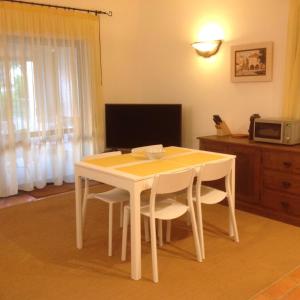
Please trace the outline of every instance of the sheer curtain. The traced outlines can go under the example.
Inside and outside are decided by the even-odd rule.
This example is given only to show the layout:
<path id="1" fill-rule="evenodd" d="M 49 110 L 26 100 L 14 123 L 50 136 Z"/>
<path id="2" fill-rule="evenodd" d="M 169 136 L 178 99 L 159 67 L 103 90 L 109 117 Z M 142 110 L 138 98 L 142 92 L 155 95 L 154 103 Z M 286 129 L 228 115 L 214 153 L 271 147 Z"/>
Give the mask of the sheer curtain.
<path id="1" fill-rule="evenodd" d="M 287 48 L 286 69 L 285 79 L 284 94 L 284 100 L 283 113 L 284 117 L 291 118 L 296 118 L 300 119 L 300 84 L 299 86 L 300 78 L 300 0 L 290 0 L 288 32 Z"/>
<path id="2" fill-rule="evenodd" d="M 84 155 L 101 150 L 103 137 L 102 130 L 102 110 L 99 37 L 99 18 L 89 14 L 69 12 L 50 8 L 35 7 L 13 3 L 0 3 L 0 197 L 16 194 L 19 189 L 28 191 L 35 187 L 42 188 L 50 181 L 59 186 L 63 181 L 72 183 L 74 175 L 74 162 L 78 160 Z"/>

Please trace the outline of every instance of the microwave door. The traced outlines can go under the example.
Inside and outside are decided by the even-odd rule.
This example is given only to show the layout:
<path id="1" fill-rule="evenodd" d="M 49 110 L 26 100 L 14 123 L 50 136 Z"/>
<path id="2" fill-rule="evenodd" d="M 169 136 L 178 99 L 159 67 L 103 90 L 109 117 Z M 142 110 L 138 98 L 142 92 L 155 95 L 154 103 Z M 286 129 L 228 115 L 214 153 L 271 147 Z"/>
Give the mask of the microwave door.
<path id="1" fill-rule="evenodd" d="M 257 122 L 255 125 L 255 140 L 259 141 L 275 143 L 282 143 L 283 132 L 283 128 L 282 123 L 277 123 L 271 122 L 273 123 L 263 122 Z"/>

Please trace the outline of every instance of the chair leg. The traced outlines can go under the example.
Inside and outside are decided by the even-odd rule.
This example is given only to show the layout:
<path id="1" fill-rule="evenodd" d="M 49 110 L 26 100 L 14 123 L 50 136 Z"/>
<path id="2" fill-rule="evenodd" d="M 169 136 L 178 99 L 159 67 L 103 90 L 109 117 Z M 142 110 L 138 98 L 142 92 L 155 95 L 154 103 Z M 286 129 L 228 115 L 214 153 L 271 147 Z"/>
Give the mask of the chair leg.
<path id="1" fill-rule="evenodd" d="M 196 201 L 197 219 L 198 231 L 200 243 L 202 255 L 202 258 L 205 259 L 205 252 L 204 241 L 203 226 L 202 209 L 200 201 Z"/>
<path id="2" fill-rule="evenodd" d="M 185 213 L 186 221 L 186 225 L 189 226 L 191 225 L 191 220 L 190 222 L 191 219 L 189 213 L 189 211 L 186 215 Z"/>
<path id="3" fill-rule="evenodd" d="M 171 237 L 171 220 L 167 220 L 167 224 L 166 235 L 166 242 L 170 243 Z"/>
<path id="4" fill-rule="evenodd" d="M 233 211 L 235 210 L 235 206 L 233 202 L 232 201 L 232 192 L 234 187 L 232 187 L 232 180 L 233 172 L 230 172 L 229 176 L 226 176 L 225 181 L 225 186 L 227 194 L 228 208 L 229 206 L 229 202 L 230 200 L 233 207 Z M 230 209 L 228 210 L 229 222 L 229 235 L 230 237 L 234 237 L 235 236 L 234 231 L 233 219 L 232 218 Z"/>
<path id="5" fill-rule="evenodd" d="M 158 233 L 159 243 L 159 247 L 162 247 L 163 245 L 163 232 L 162 234 L 163 230 L 162 221 L 161 219 L 158 219 Z"/>
<path id="6" fill-rule="evenodd" d="M 199 238 L 196 221 L 195 214 L 193 208 L 193 206 L 189 206 L 191 207 L 189 208 L 191 220 L 192 228 L 194 239 L 195 246 L 197 259 L 200 262 L 202 262 L 202 253 L 200 245 Z"/>
<path id="7" fill-rule="evenodd" d="M 121 202 L 120 205 L 120 228 L 122 228 L 123 224 L 123 214 L 124 202 Z"/>
<path id="8" fill-rule="evenodd" d="M 233 221 L 231 213 L 231 210 L 229 204 L 229 195 L 227 199 L 228 203 L 228 209 L 229 207 L 228 211 L 229 227 L 229 235 L 230 237 L 234 237 L 235 236 L 233 226 L 234 228 Z"/>
<path id="9" fill-rule="evenodd" d="M 153 280 L 156 284 L 158 281 L 158 270 L 157 255 L 156 236 L 156 229 L 155 220 L 154 218 L 150 218 L 150 226 L 151 244 L 152 262 L 152 266 Z"/>
<path id="10" fill-rule="evenodd" d="M 113 231 L 112 233 L 113 229 L 113 203 L 109 203 L 109 222 L 108 239 L 108 256 L 112 256 L 112 237 Z"/>
<path id="11" fill-rule="evenodd" d="M 239 242 L 239 237 L 237 227 L 235 215 L 235 213 L 232 202 L 230 198 L 228 198 L 228 203 L 230 216 L 230 220 L 231 220 L 230 224 L 232 224 L 233 233 L 235 241 L 238 242 Z"/>
<path id="12" fill-rule="evenodd" d="M 231 191 L 230 186 L 229 179 L 227 176 L 225 182 L 225 187 L 226 187 L 228 203 L 229 211 L 230 218 L 229 219 L 230 221 L 229 226 L 229 232 L 230 236 L 232 236 L 232 232 L 236 242 L 239 242 L 239 239 L 237 227 L 235 215 L 235 206 L 233 200 Z"/>
<path id="13" fill-rule="evenodd" d="M 145 237 L 145 241 L 148 242 L 150 241 L 149 232 L 149 221 L 147 217 L 145 216 L 143 216 L 144 223 Z"/>
<path id="14" fill-rule="evenodd" d="M 121 260 L 124 261 L 126 260 L 127 241 L 128 226 L 129 220 L 129 215 L 130 211 L 128 206 L 125 206 L 124 209 L 123 227 L 122 240 L 122 247 Z"/>
<path id="15" fill-rule="evenodd" d="M 234 237 L 234 233 L 232 221 L 230 209 L 228 210 L 229 224 L 229 235 L 230 237 Z"/>

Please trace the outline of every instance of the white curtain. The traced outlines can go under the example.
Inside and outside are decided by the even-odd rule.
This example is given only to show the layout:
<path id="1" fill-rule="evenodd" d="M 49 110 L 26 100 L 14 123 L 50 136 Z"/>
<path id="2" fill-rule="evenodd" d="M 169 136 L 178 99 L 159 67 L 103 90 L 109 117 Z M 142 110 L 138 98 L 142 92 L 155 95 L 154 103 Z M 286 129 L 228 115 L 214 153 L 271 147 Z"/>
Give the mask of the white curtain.
<path id="1" fill-rule="evenodd" d="M 19 189 L 29 191 L 35 187 L 42 188 L 49 182 L 59 185 L 64 182 L 72 182 L 74 177 L 74 162 L 78 161 L 82 156 L 101 150 L 103 137 L 102 130 L 102 117 L 103 105 L 101 95 L 99 32 L 99 17 L 82 13 L 73 13 L 55 9 L 36 7 L 13 3 L 0 3 L 0 197 L 16 194 Z"/>
<path id="2" fill-rule="evenodd" d="M 284 93 L 283 116 L 287 118 L 293 118 L 300 119 L 300 87 L 299 83 L 300 79 L 300 0 L 290 0 L 288 31 L 287 44 L 286 67 Z"/>

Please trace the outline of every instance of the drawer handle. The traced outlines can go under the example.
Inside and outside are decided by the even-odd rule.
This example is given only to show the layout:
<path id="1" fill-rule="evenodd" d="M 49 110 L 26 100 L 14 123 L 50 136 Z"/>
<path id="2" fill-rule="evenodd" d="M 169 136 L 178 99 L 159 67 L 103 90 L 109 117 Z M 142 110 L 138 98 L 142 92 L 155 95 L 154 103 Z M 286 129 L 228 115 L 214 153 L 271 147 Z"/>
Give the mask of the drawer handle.
<path id="1" fill-rule="evenodd" d="M 288 188 L 291 186 L 291 183 L 286 181 L 283 181 L 282 184 L 283 187 L 287 189 Z"/>
<path id="2" fill-rule="evenodd" d="M 284 161 L 283 164 L 286 168 L 290 168 L 292 165 L 292 163 L 288 161 Z"/>
<path id="3" fill-rule="evenodd" d="M 281 205 L 284 209 L 288 209 L 289 207 L 289 203 L 285 201 L 281 201 L 281 203 L 280 201 Z"/>

